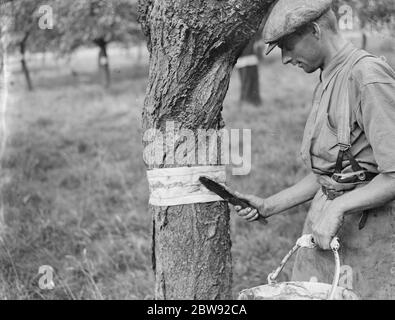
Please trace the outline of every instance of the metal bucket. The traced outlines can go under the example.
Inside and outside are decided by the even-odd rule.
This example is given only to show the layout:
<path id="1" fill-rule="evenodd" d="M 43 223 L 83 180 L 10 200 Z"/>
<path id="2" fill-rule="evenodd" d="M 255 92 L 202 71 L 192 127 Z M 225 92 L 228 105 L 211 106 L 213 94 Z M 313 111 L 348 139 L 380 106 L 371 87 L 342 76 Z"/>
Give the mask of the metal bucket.
<path id="1" fill-rule="evenodd" d="M 359 300 L 360 298 L 352 291 L 342 287 L 338 286 L 340 274 L 340 260 L 338 250 L 340 246 L 337 238 L 334 238 L 331 243 L 331 248 L 335 257 L 335 274 L 332 285 L 324 283 L 314 282 L 287 282 L 277 283 L 276 279 L 291 256 L 300 248 L 307 248 L 312 249 L 316 247 L 312 235 L 303 235 L 292 249 L 283 259 L 279 267 L 268 276 L 268 284 L 259 286 L 241 291 L 238 297 L 239 300 Z"/>

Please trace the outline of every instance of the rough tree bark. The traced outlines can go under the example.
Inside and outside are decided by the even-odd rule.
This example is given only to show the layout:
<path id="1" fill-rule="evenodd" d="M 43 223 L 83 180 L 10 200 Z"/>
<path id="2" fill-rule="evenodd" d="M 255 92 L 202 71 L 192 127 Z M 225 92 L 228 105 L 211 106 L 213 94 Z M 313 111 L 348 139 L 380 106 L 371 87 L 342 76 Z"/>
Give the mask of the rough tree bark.
<path id="1" fill-rule="evenodd" d="M 21 66 L 23 74 L 24 74 L 28 90 L 31 91 L 33 90 L 33 87 L 31 79 L 30 74 L 26 61 L 25 56 L 26 46 L 26 42 L 28 38 L 29 34 L 30 33 L 26 33 L 24 37 L 20 43 L 19 42 L 19 47 L 21 58 L 20 63 L 21 61 Z"/>
<path id="2" fill-rule="evenodd" d="M 147 38 L 150 55 L 149 77 L 142 117 L 142 132 L 154 128 L 164 133 L 167 121 L 174 121 L 176 130 L 183 129 L 221 129 L 224 125 L 221 114 L 223 101 L 228 88 L 231 71 L 244 48 L 256 32 L 272 0 L 139 0 L 140 23 Z M 155 299 L 230 299 L 232 280 L 231 247 L 228 204 L 222 202 L 213 202 L 163 207 L 149 206 L 153 217 L 153 267 L 155 275 Z M 162 164 L 153 164 L 146 159 L 147 169 L 181 166 L 167 163 L 170 154 L 165 153 Z M 177 142 L 176 151 L 185 147 L 182 140 Z M 143 146 L 147 147 L 147 142 L 143 141 Z"/>

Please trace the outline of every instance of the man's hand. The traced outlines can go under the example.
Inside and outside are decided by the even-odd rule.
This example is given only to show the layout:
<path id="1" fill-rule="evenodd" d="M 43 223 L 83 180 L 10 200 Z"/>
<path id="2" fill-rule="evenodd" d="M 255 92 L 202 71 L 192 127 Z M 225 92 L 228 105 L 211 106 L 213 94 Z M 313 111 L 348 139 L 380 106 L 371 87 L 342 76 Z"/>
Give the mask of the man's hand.
<path id="1" fill-rule="evenodd" d="M 336 201 L 331 201 L 325 209 L 320 214 L 316 221 L 313 221 L 312 232 L 315 243 L 323 250 L 330 250 L 330 243 L 336 235 L 342 224 L 344 219 L 344 213 L 342 209 L 336 204 Z"/>
<path id="2" fill-rule="evenodd" d="M 264 199 L 253 195 L 242 194 L 236 191 L 234 192 L 233 192 L 236 196 L 242 200 L 244 200 L 251 204 L 251 205 L 256 208 L 247 208 L 243 209 L 239 206 L 235 206 L 235 209 L 238 215 L 243 218 L 250 222 L 257 220 L 260 216 L 266 217 L 264 213 L 265 213 L 265 208 Z"/>

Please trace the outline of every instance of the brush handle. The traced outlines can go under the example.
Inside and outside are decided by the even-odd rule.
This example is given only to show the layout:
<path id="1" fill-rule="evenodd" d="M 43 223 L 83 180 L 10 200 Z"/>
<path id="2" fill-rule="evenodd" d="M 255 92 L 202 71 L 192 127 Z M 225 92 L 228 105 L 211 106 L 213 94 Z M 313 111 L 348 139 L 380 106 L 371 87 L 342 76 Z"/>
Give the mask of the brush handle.
<path id="1" fill-rule="evenodd" d="M 259 213 L 259 211 L 257 208 L 246 201 L 244 200 L 242 200 L 236 197 L 233 197 L 227 200 L 234 206 L 239 206 L 243 208 L 241 209 L 249 208 L 256 209 L 258 212 Z M 265 225 L 269 223 L 268 222 L 264 217 L 259 214 L 258 218 L 256 221 L 257 221 L 260 223 Z"/>

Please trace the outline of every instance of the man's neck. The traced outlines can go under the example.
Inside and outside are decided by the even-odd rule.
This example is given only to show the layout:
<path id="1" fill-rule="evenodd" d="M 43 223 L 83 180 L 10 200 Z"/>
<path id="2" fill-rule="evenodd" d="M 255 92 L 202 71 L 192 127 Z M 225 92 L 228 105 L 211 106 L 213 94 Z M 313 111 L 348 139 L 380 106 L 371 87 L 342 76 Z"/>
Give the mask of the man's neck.
<path id="1" fill-rule="evenodd" d="M 329 64 L 339 51 L 346 45 L 347 42 L 339 33 L 328 38 L 327 41 L 325 48 L 326 51 L 325 56 L 321 67 L 322 72 Z"/>

